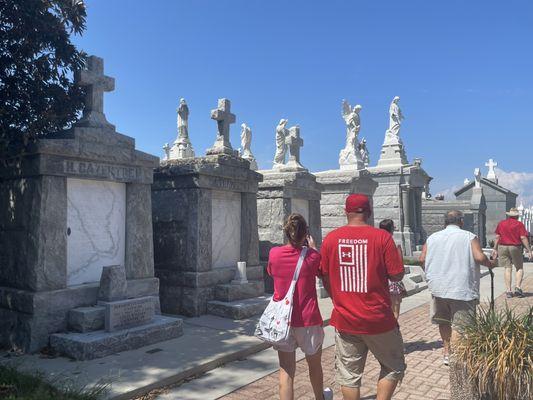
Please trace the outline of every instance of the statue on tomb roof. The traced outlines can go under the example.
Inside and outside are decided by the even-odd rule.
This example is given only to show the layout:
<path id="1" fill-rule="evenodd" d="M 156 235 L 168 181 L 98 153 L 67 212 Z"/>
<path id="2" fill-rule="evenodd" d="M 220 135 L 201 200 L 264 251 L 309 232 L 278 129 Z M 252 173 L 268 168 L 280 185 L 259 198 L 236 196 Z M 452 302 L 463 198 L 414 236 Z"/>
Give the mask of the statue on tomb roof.
<path id="1" fill-rule="evenodd" d="M 245 159 L 247 159 L 250 163 L 250 168 L 253 170 L 257 170 L 257 163 L 251 151 L 252 131 L 250 127 L 245 123 L 241 123 L 241 141 L 240 156 Z"/>
<path id="2" fill-rule="evenodd" d="M 366 144 L 366 140 L 367 139 L 363 138 L 360 143 L 359 146 L 359 151 L 363 162 L 365 167 L 368 167 L 370 160 L 369 156 L 369 152 Z"/>
<path id="3" fill-rule="evenodd" d="M 387 131 L 387 135 L 393 136 L 399 139 L 399 134 L 402 122 L 404 118 L 401 110 L 399 106 L 399 102 L 400 98 L 399 96 L 395 96 L 392 101 L 390 105 L 389 112 L 390 119 L 389 120 L 389 127 Z"/>
<path id="4" fill-rule="evenodd" d="M 346 100 L 342 100 L 342 116 L 346 126 L 346 140 L 345 147 L 340 151 L 339 158 L 339 163 L 342 168 L 363 169 L 365 165 L 361 157 L 360 146 L 358 138 L 361 126 L 360 115 L 361 105 L 357 105 L 352 108 Z"/>
<path id="5" fill-rule="evenodd" d="M 274 167 L 278 167 L 284 165 L 286 156 L 287 148 L 286 139 L 289 134 L 289 130 L 286 127 L 288 120 L 286 119 L 281 119 L 279 123 L 276 128 L 276 152 L 274 158 Z"/>

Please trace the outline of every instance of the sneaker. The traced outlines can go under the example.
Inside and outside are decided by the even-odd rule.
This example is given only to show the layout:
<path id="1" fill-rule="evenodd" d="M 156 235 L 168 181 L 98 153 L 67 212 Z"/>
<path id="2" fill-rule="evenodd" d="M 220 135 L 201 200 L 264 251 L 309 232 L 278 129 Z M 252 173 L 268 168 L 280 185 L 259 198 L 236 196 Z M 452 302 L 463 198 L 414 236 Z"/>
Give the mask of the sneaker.
<path id="1" fill-rule="evenodd" d="M 446 354 L 443 358 L 443 362 L 445 366 L 449 366 L 449 356 L 447 355 Z"/>
<path id="2" fill-rule="evenodd" d="M 332 389 L 328 387 L 329 388 L 325 388 L 323 392 L 323 396 L 324 400 L 333 400 L 333 393 Z"/>
<path id="3" fill-rule="evenodd" d="M 517 286 L 515 289 L 514 296 L 521 298 L 524 298 L 525 297 L 523 293 L 522 289 L 518 288 Z"/>
<path id="4" fill-rule="evenodd" d="M 511 298 L 513 297 L 513 293 L 511 292 L 506 292 L 506 298 L 510 299 Z"/>

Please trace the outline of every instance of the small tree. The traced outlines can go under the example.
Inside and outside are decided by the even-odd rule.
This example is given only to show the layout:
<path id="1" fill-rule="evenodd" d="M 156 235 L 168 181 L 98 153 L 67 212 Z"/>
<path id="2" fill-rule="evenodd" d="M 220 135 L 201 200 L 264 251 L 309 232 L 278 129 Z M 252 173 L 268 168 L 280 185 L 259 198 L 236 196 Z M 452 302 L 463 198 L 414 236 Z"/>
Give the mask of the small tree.
<path id="1" fill-rule="evenodd" d="M 81 34 L 85 28 L 86 11 L 82 0 L 0 0 L 0 164 L 4 165 L 10 160 L 16 159 L 24 153 L 28 145 L 37 138 L 62 129 L 74 122 L 83 106 L 83 90 L 72 82 L 72 72 L 84 66 L 85 54 L 77 50 L 70 40 L 70 34 Z"/>

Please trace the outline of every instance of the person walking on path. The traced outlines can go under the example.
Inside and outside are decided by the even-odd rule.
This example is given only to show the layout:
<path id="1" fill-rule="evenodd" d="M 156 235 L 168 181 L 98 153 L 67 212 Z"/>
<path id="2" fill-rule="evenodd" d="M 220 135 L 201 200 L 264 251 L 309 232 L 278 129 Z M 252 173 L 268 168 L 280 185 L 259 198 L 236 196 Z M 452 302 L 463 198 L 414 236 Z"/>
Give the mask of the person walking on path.
<path id="1" fill-rule="evenodd" d="M 304 218 L 299 214 L 294 213 L 289 216 L 283 229 L 289 243 L 283 246 L 273 247 L 270 251 L 267 272 L 273 278 L 274 288 L 274 301 L 282 301 L 289 289 L 303 246 L 309 246 L 305 259 L 302 266 L 293 296 L 293 308 L 291 318 L 288 344 L 273 347 L 277 350 L 280 365 L 279 384 L 279 390 L 280 400 L 294 400 L 294 378 L 296 370 L 296 361 L 295 350 L 299 347 L 305 355 L 309 368 L 309 375 L 316 400 L 332 400 L 333 392 L 328 388 L 324 391 L 323 384 L 323 374 L 321 362 L 322 348 L 324 337 L 323 322 L 318 305 L 316 289 L 316 278 L 319 274 L 319 269 L 321 257 L 316 248 L 314 241 L 308 233 L 308 226 Z"/>
<path id="2" fill-rule="evenodd" d="M 346 200 L 345 210 L 348 222 L 345 226 L 334 230 L 327 235 L 323 242 L 321 249 L 322 260 L 321 269 L 324 285 L 332 298 L 333 308 L 330 324 L 336 328 L 336 377 L 345 400 L 359 400 L 361 382 L 369 349 L 381 364 L 381 370 L 377 386 L 377 400 L 390 400 L 399 381 L 403 378 L 406 367 L 405 363 L 403 341 L 399 330 L 397 321 L 392 312 L 388 281 L 400 281 L 404 274 L 404 266 L 391 235 L 384 230 L 368 225 L 367 221 L 372 214 L 368 197 L 362 194 L 350 194 Z"/>
<path id="3" fill-rule="evenodd" d="M 504 276 L 506 288 L 506 298 L 513 298 L 512 283 L 512 266 L 514 265 L 516 270 L 514 295 L 518 297 L 525 297 L 522 290 L 523 270 L 523 246 L 526 248 L 530 261 L 533 257 L 529 242 L 529 235 L 523 223 L 518 221 L 519 211 L 515 208 L 511 208 L 509 212 L 506 212 L 508 218 L 498 223 L 495 233 L 496 237 L 492 257 L 498 258 L 500 266 L 505 268 Z"/>
<path id="4" fill-rule="evenodd" d="M 402 281 L 395 282 L 393 281 L 389 281 L 389 289 L 391 300 L 391 305 L 394 316 L 398 319 L 400 314 L 400 310 L 402 299 L 406 292 L 405 286 Z M 381 229 L 383 229 L 393 235 L 395 228 L 393 220 L 389 219 L 385 219 L 380 222 L 379 227 Z M 403 260 L 403 252 L 401 246 L 397 244 L 398 251 L 401 259 Z"/>
<path id="5" fill-rule="evenodd" d="M 445 229 L 430 235 L 422 249 L 420 260 L 424 263 L 427 283 L 432 297 L 430 312 L 431 323 L 438 325 L 443 344 L 443 363 L 449 366 L 450 343 L 456 336 L 461 324 L 474 312 L 479 301 L 480 273 L 480 264 L 492 268 L 493 264 L 483 252 L 479 240 L 475 234 L 462 229 L 464 223 L 463 214 L 459 211 L 448 211 L 445 217 Z"/>

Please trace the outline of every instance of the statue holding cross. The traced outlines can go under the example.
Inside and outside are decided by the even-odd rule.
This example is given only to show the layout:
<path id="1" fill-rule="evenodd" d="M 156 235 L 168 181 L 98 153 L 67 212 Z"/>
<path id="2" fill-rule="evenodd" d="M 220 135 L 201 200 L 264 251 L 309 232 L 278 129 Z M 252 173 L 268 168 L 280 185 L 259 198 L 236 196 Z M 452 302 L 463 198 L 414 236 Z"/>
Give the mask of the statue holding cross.
<path id="1" fill-rule="evenodd" d="M 103 59 L 95 56 L 90 56 L 87 60 L 87 69 L 76 71 L 74 75 L 74 79 L 77 84 L 85 88 L 86 93 L 85 98 L 85 105 L 82 118 L 76 124 L 76 126 L 98 128 L 110 128 L 114 130 L 114 126 L 108 122 L 104 114 L 103 105 L 104 92 L 109 92 L 114 90 L 115 86 L 115 79 L 104 75 Z"/>
<path id="2" fill-rule="evenodd" d="M 217 126 L 218 130 L 217 134 L 217 138 L 212 148 L 208 149 L 206 155 L 226 154 L 236 156 L 237 156 L 237 152 L 232 147 L 230 141 L 230 125 L 235 123 L 235 114 L 231 114 L 231 103 L 229 99 L 222 98 L 218 100 L 218 107 L 211 111 L 211 118 L 217 121 Z"/>
<path id="3" fill-rule="evenodd" d="M 287 119 L 282 119 L 276 130 L 276 143 L 277 149 L 274 161 L 273 169 L 284 171 L 306 171 L 306 168 L 301 165 L 300 160 L 300 148 L 303 147 L 303 140 L 300 136 L 300 127 L 297 125 L 286 129 Z M 289 157 L 287 162 L 285 162 L 285 150 L 287 146 L 289 150 Z"/>

